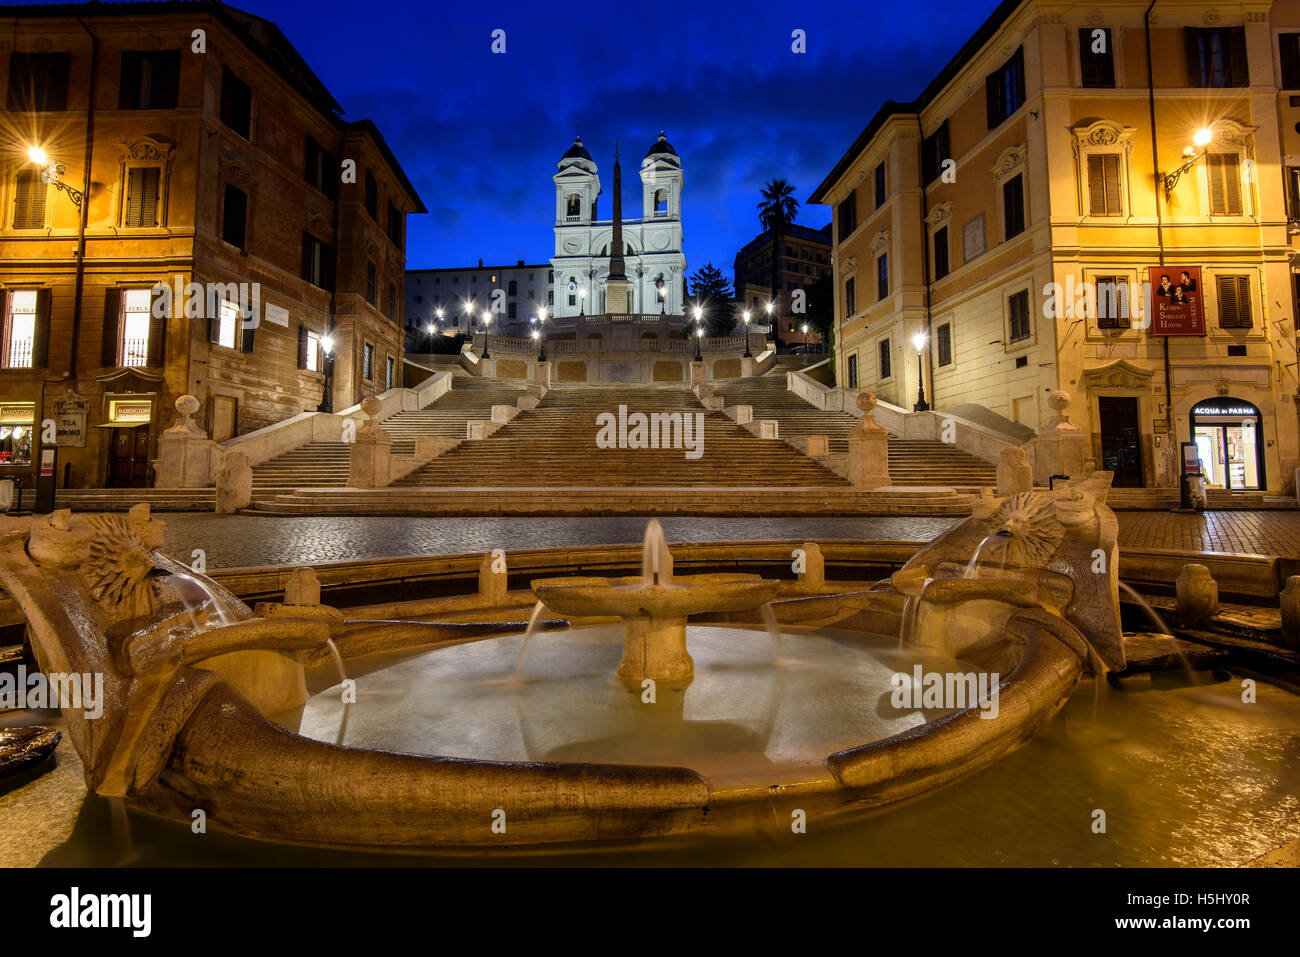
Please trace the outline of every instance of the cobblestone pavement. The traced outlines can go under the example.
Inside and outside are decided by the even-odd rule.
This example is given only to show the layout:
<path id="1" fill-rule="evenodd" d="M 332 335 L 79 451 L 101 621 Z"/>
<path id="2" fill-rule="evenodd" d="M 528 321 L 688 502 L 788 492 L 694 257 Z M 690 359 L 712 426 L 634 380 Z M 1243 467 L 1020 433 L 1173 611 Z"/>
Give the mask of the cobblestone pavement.
<path id="1" fill-rule="evenodd" d="M 209 568 L 330 562 L 395 556 L 452 554 L 490 550 L 635 543 L 641 541 L 646 520 L 635 517 L 604 518 L 540 517 L 513 518 L 226 516 L 178 513 L 160 516 L 167 523 L 165 551 L 189 564 L 193 548 L 203 548 Z M 1120 546 L 1263 554 L 1300 557 L 1300 512 L 1260 511 L 1188 515 L 1165 512 L 1118 512 Z M 782 539 L 854 539 L 927 543 L 959 520 L 949 517 L 781 518 L 721 518 L 714 516 L 662 518 L 668 542 Z"/>

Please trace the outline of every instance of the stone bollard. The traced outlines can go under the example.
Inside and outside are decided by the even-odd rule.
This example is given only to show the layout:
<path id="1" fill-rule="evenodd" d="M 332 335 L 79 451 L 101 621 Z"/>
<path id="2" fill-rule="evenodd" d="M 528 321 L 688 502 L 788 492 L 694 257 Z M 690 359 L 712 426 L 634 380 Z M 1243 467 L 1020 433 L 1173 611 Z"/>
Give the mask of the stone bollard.
<path id="1" fill-rule="evenodd" d="M 813 542 L 805 542 L 800 546 L 804 553 L 804 571 L 798 574 L 798 581 L 802 587 L 812 590 L 819 590 L 825 583 L 824 557 L 818 544 Z"/>
<path id="2" fill-rule="evenodd" d="M 508 571 L 503 553 L 499 555 L 495 552 L 486 554 L 479 566 L 479 580 L 478 591 L 481 598 L 497 602 L 505 600 L 507 592 Z"/>
<path id="3" fill-rule="evenodd" d="M 1282 626 L 1282 643 L 1285 647 L 1300 650 L 1300 576 L 1289 576 L 1284 589 L 1280 595 L 1280 599 Z"/>
<path id="4" fill-rule="evenodd" d="M 159 436 L 158 444 L 159 456 L 155 463 L 155 488 L 202 488 L 215 480 L 211 472 L 213 443 L 193 419 L 200 407 L 199 399 L 186 393 L 175 400 L 175 407 L 180 416 L 174 425 Z"/>
<path id="5" fill-rule="evenodd" d="M 1008 447 L 1002 453 L 997 468 L 997 493 L 1001 498 L 1033 490 L 1033 475 L 1025 449 L 1018 447 Z"/>
<path id="6" fill-rule="evenodd" d="M 320 582 L 313 568 L 308 566 L 292 569 L 287 578 L 284 591 L 284 604 L 291 605 L 316 605 L 320 604 L 321 590 Z"/>
<path id="7" fill-rule="evenodd" d="M 779 420 L 775 419 L 758 420 L 759 437 L 763 439 L 779 439 Z"/>
<path id="8" fill-rule="evenodd" d="M 215 513 L 220 514 L 231 514 L 249 505 L 251 500 L 253 474 L 246 455 L 240 452 L 227 452 L 217 476 L 215 486 Z"/>
<path id="9" fill-rule="evenodd" d="M 829 454 L 829 440 L 827 435 L 809 435 L 807 438 L 807 450 L 806 454 L 811 457 L 821 457 Z"/>
<path id="10" fill-rule="evenodd" d="M 552 384 L 552 365 L 549 361 L 541 362 L 540 361 L 534 364 L 534 375 L 533 380 L 534 384 L 549 389 Z"/>
<path id="11" fill-rule="evenodd" d="M 862 413 L 861 419 L 849 437 L 849 479 L 854 487 L 862 489 L 880 488 L 890 485 L 888 445 L 889 432 L 876 421 L 872 412 L 877 403 L 876 396 L 869 392 L 861 392 L 857 398 L 857 404 Z"/>
<path id="12" fill-rule="evenodd" d="M 380 400 L 373 396 L 367 396 L 360 403 L 362 412 L 368 416 L 368 420 L 357 430 L 355 441 L 350 451 L 348 485 L 352 488 L 382 488 L 391 484 L 391 437 L 380 425 L 377 417 L 382 408 Z"/>
<path id="13" fill-rule="evenodd" d="M 735 414 L 735 422 L 739 425 L 747 424 L 753 421 L 753 409 L 752 405 L 737 405 L 733 407 Z"/>
<path id="14" fill-rule="evenodd" d="M 1190 563 L 1184 565 L 1176 581 L 1177 608 L 1179 620 L 1184 627 L 1196 627 L 1218 611 L 1219 603 L 1218 586 L 1206 565 Z"/>

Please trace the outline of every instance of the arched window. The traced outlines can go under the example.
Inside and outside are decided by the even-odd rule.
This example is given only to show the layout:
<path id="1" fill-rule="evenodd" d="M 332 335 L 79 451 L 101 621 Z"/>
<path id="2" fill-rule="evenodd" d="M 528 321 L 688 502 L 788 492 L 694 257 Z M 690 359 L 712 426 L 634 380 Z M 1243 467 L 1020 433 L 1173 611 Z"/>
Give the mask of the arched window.
<path id="1" fill-rule="evenodd" d="M 662 189 L 657 189 L 654 195 L 654 211 L 656 216 L 666 216 L 668 212 L 668 195 L 666 190 Z"/>
<path id="2" fill-rule="evenodd" d="M 569 219 L 575 219 L 580 218 L 581 199 L 579 195 L 575 194 L 569 194 L 566 200 L 566 217 Z"/>

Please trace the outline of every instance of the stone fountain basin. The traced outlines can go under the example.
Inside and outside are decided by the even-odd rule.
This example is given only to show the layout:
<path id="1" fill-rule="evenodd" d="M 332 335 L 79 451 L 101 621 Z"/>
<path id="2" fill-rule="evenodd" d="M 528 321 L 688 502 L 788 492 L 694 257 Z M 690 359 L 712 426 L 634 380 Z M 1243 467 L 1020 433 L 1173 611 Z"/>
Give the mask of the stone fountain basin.
<path id="1" fill-rule="evenodd" d="M 752 574 L 719 573 L 674 577 L 664 584 L 646 585 L 640 576 L 620 578 L 578 577 L 533 580 L 531 587 L 538 600 L 559 614 L 581 616 L 613 615 L 623 617 L 677 618 L 700 612 L 726 612 L 751 610 L 771 601 L 777 596 L 782 583 Z"/>

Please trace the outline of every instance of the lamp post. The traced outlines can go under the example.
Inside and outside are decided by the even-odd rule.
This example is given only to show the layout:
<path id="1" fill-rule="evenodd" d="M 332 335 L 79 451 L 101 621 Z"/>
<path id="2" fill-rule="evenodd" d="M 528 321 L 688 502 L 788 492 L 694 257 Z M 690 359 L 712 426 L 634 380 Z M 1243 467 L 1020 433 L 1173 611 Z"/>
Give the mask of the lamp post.
<path id="1" fill-rule="evenodd" d="M 661 307 L 661 316 L 666 315 L 666 290 L 665 290 L 662 278 L 659 278 L 657 285 L 658 285 L 657 292 Z"/>
<path id="2" fill-rule="evenodd" d="M 324 413 L 333 413 L 332 399 L 334 358 L 333 354 L 335 342 L 332 335 L 328 333 L 321 340 L 320 345 L 324 355 L 324 381 L 322 398 L 317 411 Z"/>
<path id="3" fill-rule="evenodd" d="M 579 288 L 578 293 L 579 293 L 580 309 L 580 317 L 585 315 L 585 307 L 586 287 L 584 286 Z"/>
<path id="4" fill-rule="evenodd" d="M 491 314 L 490 310 L 485 308 L 483 312 L 483 320 L 485 340 L 482 359 L 486 360 L 490 358 L 489 344 L 490 342 L 490 334 Z"/>
<path id="5" fill-rule="evenodd" d="M 917 332 L 913 337 L 912 342 L 917 352 L 918 368 L 918 397 L 913 409 L 918 412 L 929 411 L 930 407 L 925 398 L 924 389 L 924 377 L 922 356 L 927 340 L 925 332 Z"/>
<path id="6" fill-rule="evenodd" d="M 808 326 L 805 322 L 801 327 L 803 338 L 804 350 L 804 354 L 808 355 Z"/>
<path id="7" fill-rule="evenodd" d="M 65 171 L 65 166 L 60 163 L 51 162 L 45 151 L 40 146 L 32 146 L 28 151 L 28 159 L 42 169 L 41 180 L 68 194 L 77 209 L 81 210 L 84 198 L 83 193 L 62 181 L 60 177 Z"/>
<path id="8" fill-rule="evenodd" d="M 749 342 L 749 332 L 748 332 L 751 315 L 750 310 L 746 309 L 743 313 L 744 330 L 745 346 L 744 357 L 748 358 L 752 358 Z"/>
<path id="9" fill-rule="evenodd" d="M 436 326 L 432 323 L 428 323 L 425 328 L 425 332 L 429 337 L 429 349 L 431 355 L 433 351 L 433 339 L 436 333 Z"/>
<path id="10" fill-rule="evenodd" d="M 779 332 L 773 326 L 773 317 L 774 303 L 770 300 L 765 304 L 765 308 L 767 315 L 767 319 L 769 327 L 769 333 L 772 334 L 774 340 L 778 345 L 780 342 Z"/>
<path id="11" fill-rule="evenodd" d="M 1184 163 L 1172 172 L 1162 176 L 1166 203 L 1170 201 L 1174 189 L 1181 175 L 1191 170 L 1195 164 L 1205 153 L 1197 154 L 1196 150 L 1206 147 L 1212 140 L 1212 131 L 1208 128 L 1202 128 L 1193 137 L 1194 146 L 1187 146 L 1183 152 Z"/>
<path id="12" fill-rule="evenodd" d="M 548 361 L 546 356 L 545 345 L 544 325 L 546 318 L 546 310 L 543 306 L 538 308 L 538 329 L 539 347 L 538 362 L 544 362 Z"/>
<path id="13" fill-rule="evenodd" d="M 703 311 L 701 307 L 697 305 L 693 308 L 693 313 L 696 323 L 696 347 L 694 361 L 702 361 L 701 340 L 704 331 L 701 320 Z"/>

